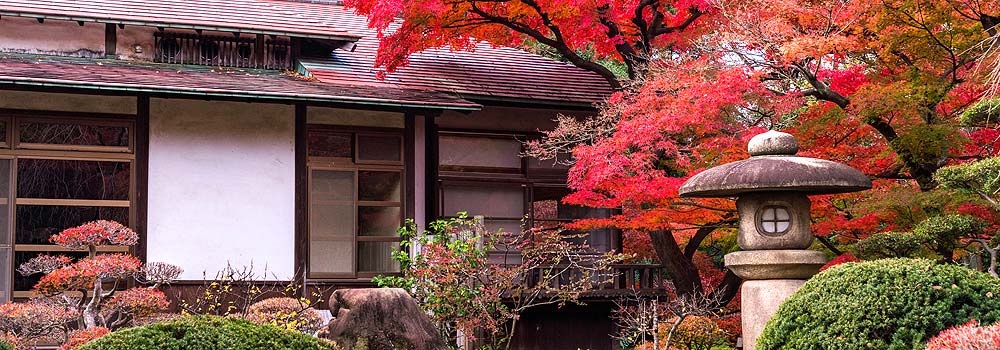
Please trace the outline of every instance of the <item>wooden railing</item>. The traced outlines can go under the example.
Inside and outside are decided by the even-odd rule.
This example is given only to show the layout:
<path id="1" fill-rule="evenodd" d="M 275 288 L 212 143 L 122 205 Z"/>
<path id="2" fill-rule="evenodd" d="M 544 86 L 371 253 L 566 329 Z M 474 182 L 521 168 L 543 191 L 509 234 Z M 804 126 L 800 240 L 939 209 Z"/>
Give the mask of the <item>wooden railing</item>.
<path id="1" fill-rule="evenodd" d="M 667 282 L 665 268 L 659 265 L 641 264 L 617 264 L 611 266 L 611 272 L 601 275 L 587 274 L 591 281 L 589 294 L 604 295 L 622 295 L 632 293 L 658 294 L 666 291 L 665 287 Z M 548 282 L 550 287 L 557 288 L 578 283 L 586 274 L 582 271 L 562 266 L 552 266 L 533 270 L 527 277 L 526 283 L 533 284 Z"/>
<path id="2" fill-rule="evenodd" d="M 188 33 L 154 32 L 154 50 L 153 54 L 154 62 L 184 64 L 208 65 L 226 67 L 277 69 L 288 69 L 292 67 L 290 40 L 274 38 L 267 38 L 263 35 L 253 36 L 214 36 Z"/>

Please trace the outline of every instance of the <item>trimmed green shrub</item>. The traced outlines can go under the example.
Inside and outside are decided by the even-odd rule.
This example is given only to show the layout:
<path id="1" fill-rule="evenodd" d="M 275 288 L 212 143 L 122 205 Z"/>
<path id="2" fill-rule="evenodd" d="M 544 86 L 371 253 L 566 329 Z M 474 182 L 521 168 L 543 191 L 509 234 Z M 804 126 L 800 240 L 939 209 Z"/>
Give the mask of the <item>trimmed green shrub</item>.
<path id="1" fill-rule="evenodd" d="M 922 349 L 929 338 L 950 327 L 964 324 L 973 319 L 989 324 L 1000 320 L 1000 279 L 961 266 L 937 264 L 931 260 L 909 259 L 887 259 L 860 263 L 848 263 L 833 267 L 812 278 L 798 291 L 782 304 L 776 314 L 765 327 L 757 345 L 758 350 L 841 350 Z"/>
<path id="2" fill-rule="evenodd" d="M 861 240 L 856 243 L 854 248 L 858 256 L 864 259 L 897 258 L 903 257 L 910 258 L 916 257 L 921 251 L 923 244 L 928 238 L 923 235 L 907 232 L 887 232 L 873 234 L 867 238 Z"/>
<path id="3" fill-rule="evenodd" d="M 334 350 L 331 345 L 308 335 L 270 325 L 260 325 L 241 319 L 212 316 L 189 316 L 165 322 L 130 328 L 116 331 L 83 345 L 78 349 L 103 350 L 256 350 L 260 349 L 277 350 Z"/>
<path id="4" fill-rule="evenodd" d="M 0 340 L 0 350 L 12 350 L 15 348 L 10 344 L 6 342 L 6 341 Z"/>

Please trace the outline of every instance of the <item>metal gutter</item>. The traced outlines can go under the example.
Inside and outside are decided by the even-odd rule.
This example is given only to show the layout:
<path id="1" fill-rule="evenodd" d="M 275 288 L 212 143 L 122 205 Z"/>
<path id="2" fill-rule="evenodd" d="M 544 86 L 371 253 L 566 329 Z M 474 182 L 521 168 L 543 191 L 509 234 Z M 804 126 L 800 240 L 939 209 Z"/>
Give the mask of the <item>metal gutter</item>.
<path id="1" fill-rule="evenodd" d="M 106 18 L 85 17 L 58 15 L 51 15 L 35 13 L 23 12 L 0 11 L 0 16 L 26 17 L 30 18 L 102 23 L 123 25 L 147 26 L 168 28 L 233 32 L 251 34 L 256 34 L 286 36 L 305 38 L 336 40 L 355 42 L 359 40 L 362 36 L 353 34 L 345 35 L 332 35 L 314 34 L 286 31 L 278 31 L 258 29 L 202 25 L 196 25 L 162 22 L 126 20 L 121 20 Z"/>
<path id="2" fill-rule="evenodd" d="M 353 97 L 336 97 L 308 94 L 260 94 L 214 91 L 204 91 L 191 88 L 173 88 L 169 89 L 152 87 L 128 86 L 121 84 L 89 85 L 78 82 L 55 79 L 27 79 L 5 76 L 0 76 L 0 84 L 85 89 L 107 91 L 116 91 L 171 94 L 193 96 L 216 97 L 229 97 L 271 100 L 289 100 L 313 102 L 328 102 L 350 104 L 405 108 L 436 109 L 462 111 L 477 111 L 482 109 L 481 105 L 471 106 L 445 103 L 433 104 L 425 104 L 401 102 L 393 102 L 371 98 Z"/>

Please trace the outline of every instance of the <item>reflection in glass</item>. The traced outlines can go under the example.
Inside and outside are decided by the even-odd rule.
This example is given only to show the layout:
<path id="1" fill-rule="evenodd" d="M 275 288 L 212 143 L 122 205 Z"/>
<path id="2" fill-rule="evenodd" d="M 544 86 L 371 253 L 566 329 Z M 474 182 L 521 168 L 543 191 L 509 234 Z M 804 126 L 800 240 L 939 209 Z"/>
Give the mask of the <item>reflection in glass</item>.
<path id="1" fill-rule="evenodd" d="M 396 202 L 400 201 L 401 193 L 401 173 L 397 172 L 363 171 L 359 171 L 359 200 L 366 201 L 385 201 Z"/>
<path id="2" fill-rule="evenodd" d="M 51 235 L 56 234 L 67 228 L 74 227 L 86 222 L 100 219 L 117 221 L 128 226 L 128 208 L 124 207 L 57 206 L 23 205 L 18 205 L 16 209 L 16 216 L 15 243 L 20 244 L 50 244 L 48 240 Z"/>
<path id="3" fill-rule="evenodd" d="M 401 224 L 401 209 L 398 207 L 358 207 L 359 235 L 364 236 L 397 236 L 397 230 Z"/>
<path id="4" fill-rule="evenodd" d="M 78 199 L 107 200 L 129 200 L 130 178 L 130 163 L 126 162 L 70 160 L 42 159 L 22 158 L 18 160 L 17 193 L 19 198 Z"/>
<path id="5" fill-rule="evenodd" d="M 26 122 L 21 122 L 19 132 L 19 142 L 24 143 L 70 145 L 104 146 L 125 147 L 129 146 L 129 135 L 127 126 L 107 126 L 70 123 Z"/>

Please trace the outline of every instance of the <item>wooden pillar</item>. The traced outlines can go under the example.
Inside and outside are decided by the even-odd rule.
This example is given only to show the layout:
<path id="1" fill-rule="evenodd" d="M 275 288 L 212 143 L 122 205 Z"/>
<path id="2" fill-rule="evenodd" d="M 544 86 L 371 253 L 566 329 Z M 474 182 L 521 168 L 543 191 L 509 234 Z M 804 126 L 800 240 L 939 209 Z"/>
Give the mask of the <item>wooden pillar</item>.
<path id="1" fill-rule="evenodd" d="M 109 58 L 117 58 L 117 28 L 115 24 L 107 23 L 109 24 L 105 24 L 105 56 Z"/>

